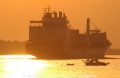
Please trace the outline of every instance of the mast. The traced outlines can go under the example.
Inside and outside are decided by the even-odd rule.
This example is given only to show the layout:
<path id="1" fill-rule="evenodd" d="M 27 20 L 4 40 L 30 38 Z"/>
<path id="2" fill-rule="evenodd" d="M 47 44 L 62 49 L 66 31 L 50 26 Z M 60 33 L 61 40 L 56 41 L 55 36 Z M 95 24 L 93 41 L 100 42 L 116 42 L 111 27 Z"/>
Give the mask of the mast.
<path id="1" fill-rule="evenodd" d="M 87 22 L 86 31 L 86 41 L 89 46 L 90 44 L 90 20 L 91 19 L 87 18 Z"/>

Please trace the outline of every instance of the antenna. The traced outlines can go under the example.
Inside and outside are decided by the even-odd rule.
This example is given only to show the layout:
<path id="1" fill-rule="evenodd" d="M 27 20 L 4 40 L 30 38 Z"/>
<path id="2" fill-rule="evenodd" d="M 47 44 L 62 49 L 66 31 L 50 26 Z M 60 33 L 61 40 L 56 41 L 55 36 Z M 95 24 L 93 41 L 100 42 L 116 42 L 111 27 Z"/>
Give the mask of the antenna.
<path id="1" fill-rule="evenodd" d="M 50 6 L 48 4 L 48 14 L 50 11 Z"/>
<path id="2" fill-rule="evenodd" d="M 64 3 L 62 6 L 63 14 L 64 12 Z"/>
<path id="3" fill-rule="evenodd" d="M 48 13 L 50 13 L 50 8 L 49 4 L 47 8 L 42 8 L 46 11 L 45 12 L 46 15 L 48 9 Z"/>

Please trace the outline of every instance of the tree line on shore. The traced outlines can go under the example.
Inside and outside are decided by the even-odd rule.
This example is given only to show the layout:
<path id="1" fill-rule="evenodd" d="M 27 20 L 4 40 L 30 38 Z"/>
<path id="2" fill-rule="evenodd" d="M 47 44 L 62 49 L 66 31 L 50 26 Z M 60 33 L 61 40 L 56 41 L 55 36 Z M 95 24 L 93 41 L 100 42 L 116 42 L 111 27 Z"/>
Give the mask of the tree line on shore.
<path id="1" fill-rule="evenodd" d="M 25 49 L 25 42 L 20 42 L 16 40 L 12 41 L 8 41 L 0 40 L 0 52 L 1 56 L 3 54 L 26 54 Z"/>

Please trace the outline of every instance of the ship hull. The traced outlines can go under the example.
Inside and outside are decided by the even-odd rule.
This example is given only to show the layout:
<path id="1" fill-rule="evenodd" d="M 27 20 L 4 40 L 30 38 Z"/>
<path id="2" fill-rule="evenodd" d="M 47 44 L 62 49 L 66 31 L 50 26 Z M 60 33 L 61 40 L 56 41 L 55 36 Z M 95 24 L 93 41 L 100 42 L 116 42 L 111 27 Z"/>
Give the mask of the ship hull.
<path id="1" fill-rule="evenodd" d="M 88 58 L 104 58 L 105 54 L 105 52 L 109 47 L 110 46 L 102 47 L 98 47 L 94 48 L 88 47 L 82 47 L 82 48 L 78 46 L 79 47 L 74 47 L 74 48 L 72 47 L 68 44 L 64 44 L 64 45 L 60 43 L 54 44 L 43 44 L 33 43 L 29 43 L 31 44 L 26 44 L 26 51 L 27 53 L 37 57 L 39 59 L 73 59 Z"/>

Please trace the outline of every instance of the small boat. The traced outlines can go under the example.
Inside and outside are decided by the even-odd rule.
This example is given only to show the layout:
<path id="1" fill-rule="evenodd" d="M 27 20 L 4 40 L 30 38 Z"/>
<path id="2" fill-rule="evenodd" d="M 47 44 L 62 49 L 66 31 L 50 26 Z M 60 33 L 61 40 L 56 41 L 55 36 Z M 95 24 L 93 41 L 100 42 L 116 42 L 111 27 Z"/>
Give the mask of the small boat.
<path id="1" fill-rule="evenodd" d="M 90 63 L 86 62 L 86 64 L 85 62 L 86 66 L 105 66 L 109 64 L 109 61 L 108 63 L 102 62 L 92 63 L 88 62 Z"/>
<path id="2" fill-rule="evenodd" d="M 68 65 L 75 65 L 72 63 L 67 63 L 69 64 L 65 64 Z"/>
<path id="3" fill-rule="evenodd" d="M 85 66 L 105 66 L 111 63 L 107 62 L 108 63 L 103 62 L 99 62 L 98 59 L 93 59 L 89 61 L 89 60 L 83 62 L 87 65 Z"/>

